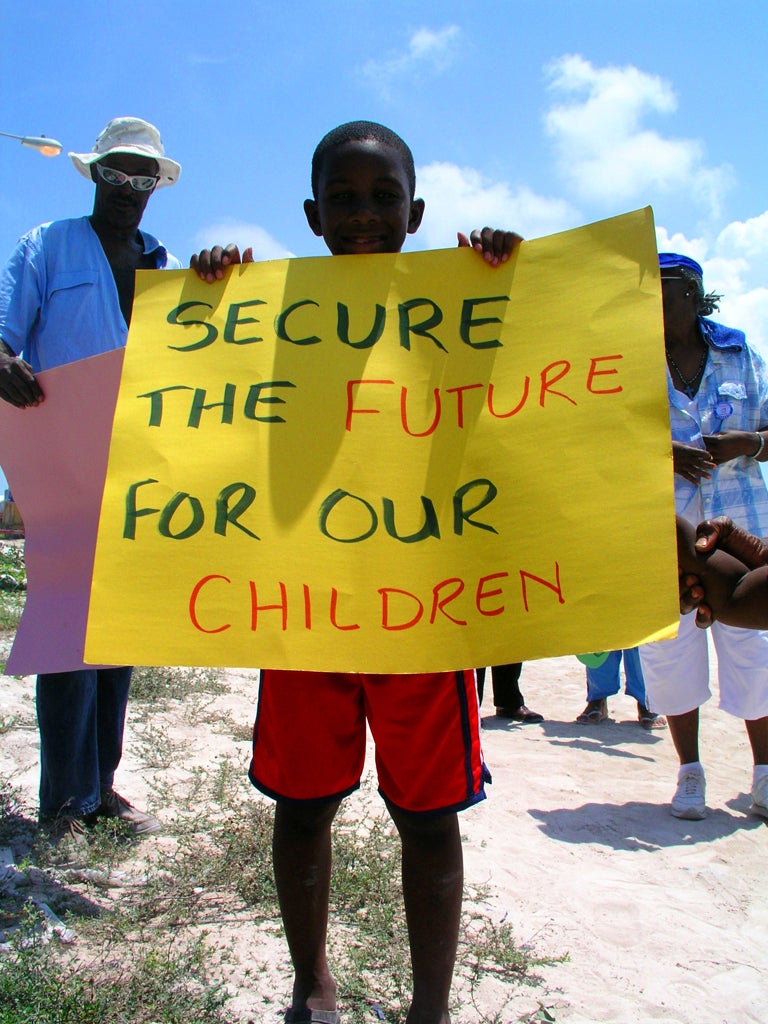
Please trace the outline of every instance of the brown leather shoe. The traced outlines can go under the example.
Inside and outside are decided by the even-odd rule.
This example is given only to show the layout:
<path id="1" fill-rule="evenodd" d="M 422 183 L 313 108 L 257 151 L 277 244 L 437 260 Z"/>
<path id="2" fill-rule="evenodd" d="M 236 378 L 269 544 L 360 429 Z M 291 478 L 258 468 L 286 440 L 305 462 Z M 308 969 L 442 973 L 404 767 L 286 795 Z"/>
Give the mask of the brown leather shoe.
<path id="1" fill-rule="evenodd" d="M 496 707 L 495 712 L 497 717 L 511 719 L 522 724 L 537 724 L 544 721 L 544 716 L 531 710 L 527 706 L 523 705 L 516 708 L 504 707 Z"/>
<path id="2" fill-rule="evenodd" d="M 135 837 L 153 834 L 161 831 L 162 826 L 159 820 L 153 816 L 136 808 L 113 789 L 101 791 L 101 804 L 94 813 L 96 818 L 115 818 L 125 823 Z"/>

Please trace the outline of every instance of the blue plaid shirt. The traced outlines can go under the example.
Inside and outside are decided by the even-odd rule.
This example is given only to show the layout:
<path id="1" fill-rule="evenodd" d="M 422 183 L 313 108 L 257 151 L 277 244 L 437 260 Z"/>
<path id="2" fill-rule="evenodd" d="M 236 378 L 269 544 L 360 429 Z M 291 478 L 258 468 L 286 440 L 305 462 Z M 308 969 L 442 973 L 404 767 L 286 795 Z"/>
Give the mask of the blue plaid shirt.
<path id="1" fill-rule="evenodd" d="M 691 400 L 675 389 L 668 371 L 667 380 L 672 436 L 673 440 L 704 448 L 702 436 L 731 429 L 751 431 L 768 428 L 768 368 L 761 356 L 748 346 L 744 333 L 700 317 L 698 323 L 710 351 L 698 394 Z M 738 525 L 763 538 L 768 537 L 768 491 L 757 461 L 743 455 L 716 468 L 709 480 L 704 479 L 697 486 L 674 474 L 676 512 L 695 522 L 719 515 L 728 515 Z"/>

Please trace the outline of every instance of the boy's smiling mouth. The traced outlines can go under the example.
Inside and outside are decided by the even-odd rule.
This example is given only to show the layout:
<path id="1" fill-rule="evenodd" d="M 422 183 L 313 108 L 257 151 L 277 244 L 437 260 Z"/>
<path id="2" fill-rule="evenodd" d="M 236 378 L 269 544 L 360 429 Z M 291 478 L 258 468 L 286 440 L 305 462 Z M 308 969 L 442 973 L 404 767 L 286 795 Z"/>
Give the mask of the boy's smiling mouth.
<path id="1" fill-rule="evenodd" d="M 374 234 L 357 233 L 344 236 L 342 240 L 345 246 L 350 249 L 361 250 L 366 250 L 377 249 L 384 245 L 386 240 L 384 234 L 380 233 Z"/>

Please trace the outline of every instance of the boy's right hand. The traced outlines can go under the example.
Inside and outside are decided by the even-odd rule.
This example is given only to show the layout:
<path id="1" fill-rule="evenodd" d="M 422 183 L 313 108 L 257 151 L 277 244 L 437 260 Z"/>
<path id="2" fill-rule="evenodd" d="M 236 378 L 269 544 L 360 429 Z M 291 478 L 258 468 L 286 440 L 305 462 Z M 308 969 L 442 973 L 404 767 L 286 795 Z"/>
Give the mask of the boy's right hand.
<path id="1" fill-rule="evenodd" d="M 190 268 L 196 271 L 201 280 L 212 283 L 223 278 L 226 268 L 235 264 L 254 262 L 252 247 L 246 248 L 241 256 L 238 246 L 232 243 L 224 247 L 218 245 L 210 249 L 204 249 L 192 256 L 189 263 Z"/>

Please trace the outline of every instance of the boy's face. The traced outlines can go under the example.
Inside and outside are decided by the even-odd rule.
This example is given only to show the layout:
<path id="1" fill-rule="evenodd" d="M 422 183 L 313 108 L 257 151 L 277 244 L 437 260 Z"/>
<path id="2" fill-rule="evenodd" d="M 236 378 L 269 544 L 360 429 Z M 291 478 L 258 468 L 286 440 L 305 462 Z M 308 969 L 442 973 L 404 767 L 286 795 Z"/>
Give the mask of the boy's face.
<path id="1" fill-rule="evenodd" d="M 328 151 L 323 158 L 317 184 L 317 199 L 305 201 L 304 208 L 310 227 L 316 235 L 322 236 L 333 255 L 339 255 L 400 252 L 407 233 L 415 233 L 421 222 L 424 210 L 424 200 L 411 198 L 407 175 L 399 153 L 391 147 L 372 140 L 349 142 Z"/>

